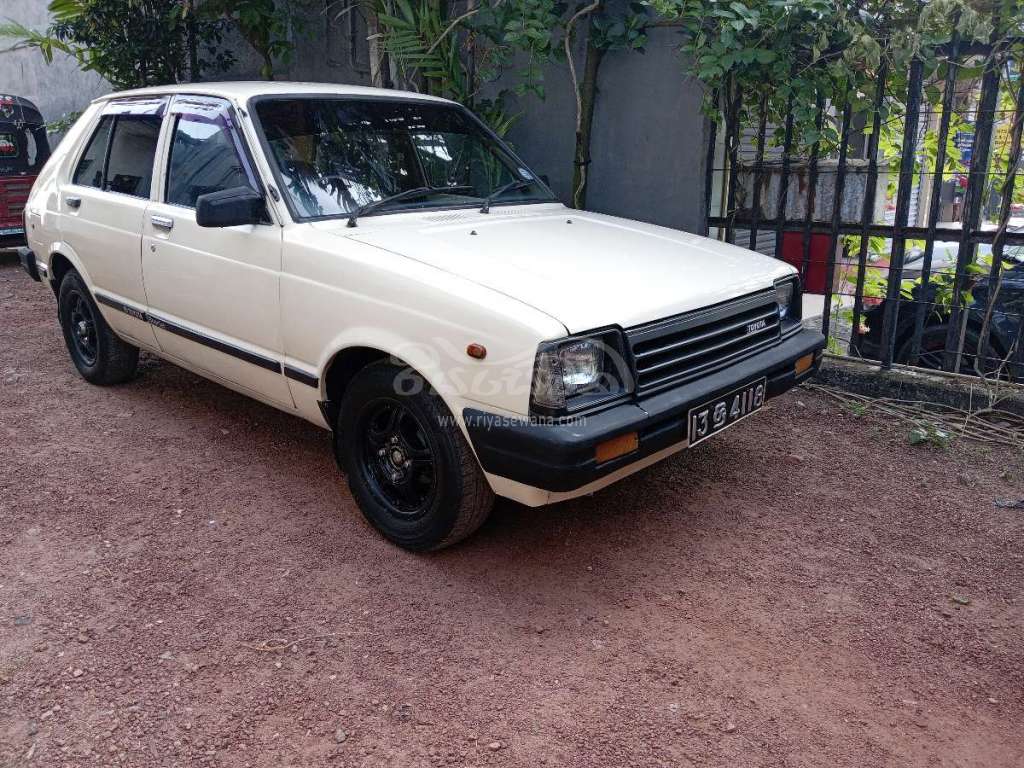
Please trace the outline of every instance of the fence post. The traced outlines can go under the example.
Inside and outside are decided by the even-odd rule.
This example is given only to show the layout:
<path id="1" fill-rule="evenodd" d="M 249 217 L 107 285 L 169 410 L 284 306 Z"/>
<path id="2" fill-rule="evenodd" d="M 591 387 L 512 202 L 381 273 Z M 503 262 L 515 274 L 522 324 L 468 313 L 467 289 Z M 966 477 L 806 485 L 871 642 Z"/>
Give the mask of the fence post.
<path id="1" fill-rule="evenodd" d="M 801 281 L 806 281 L 810 260 L 810 248 L 811 234 L 815 209 L 818 175 L 818 166 L 824 111 L 824 101 L 822 93 L 818 91 L 816 97 L 816 110 L 815 128 L 817 132 L 817 136 L 812 146 L 809 162 L 809 169 L 808 190 L 803 233 L 802 242 L 802 258 L 800 270 Z"/>
<path id="2" fill-rule="evenodd" d="M 835 266 L 835 254 L 839 244 L 839 232 L 842 221 L 842 205 L 845 186 L 848 145 L 852 111 L 849 90 L 844 95 L 837 174 L 833 191 L 833 204 L 830 236 L 827 257 L 825 280 L 825 292 L 822 322 L 822 332 L 828 341 L 831 321 L 831 307 Z"/>
<path id="3" fill-rule="evenodd" d="M 955 61 L 959 51 L 959 36 L 954 33 L 946 71 L 934 172 L 932 183 L 928 215 L 928 228 L 923 259 L 920 291 L 915 308 L 915 318 L 910 357 L 908 361 L 910 365 L 916 365 L 919 360 L 921 343 L 927 307 L 934 301 L 930 295 L 931 268 L 940 206 L 941 191 L 947 151 L 947 144 L 952 111 L 952 105 L 956 84 L 956 75 L 959 64 Z"/>
<path id="4" fill-rule="evenodd" d="M 712 102 L 716 107 L 716 117 L 710 121 L 706 158 L 705 179 L 705 237 L 710 235 L 710 219 L 712 204 L 712 194 L 715 169 L 715 160 L 718 122 L 717 117 L 717 106 L 719 102 L 719 92 L 717 88 L 712 94 Z"/>
<path id="5" fill-rule="evenodd" d="M 916 57 L 911 63 L 909 75 L 904 127 L 892 246 L 891 250 L 882 328 L 882 369 L 891 368 L 894 356 L 898 318 L 898 309 L 901 302 L 901 286 L 906 244 L 906 228 L 908 224 L 910 199 L 917 148 L 923 76 L 923 63 Z"/>
<path id="6" fill-rule="evenodd" d="M 785 122 L 783 150 L 781 161 L 779 189 L 776 210 L 776 219 L 775 223 L 776 237 L 775 258 L 782 259 L 784 231 L 788 199 L 789 179 L 794 122 L 793 107 L 793 98 L 791 94 L 787 101 L 787 112 Z"/>
<path id="7" fill-rule="evenodd" d="M 766 89 L 762 94 L 759 104 L 759 120 L 758 135 L 754 167 L 752 210 L 752 221 L 749 233 L 748 247 L 752 250 L 756 249 L 756 245 L 761 216 L 761 185 L 763 173 L 763 165 L 767 119 L 768 99 L 768 93 Z"/>
<path id="8" fill-rule="evenodd" d="M 993 124 L 999 85 L 998 51 L 993 48 L 986 62 L 982 83 L 982 94 L 979 104 L 964 203 L 964 211 L 951 299 L 951 307 L 943 360 L 943 369 L 949 371 L 959 370 L 964 335 L 961 331 L 962 292 L 967 264 L 973 263 L 976 249 L 975 237 L 979 228 L 981 207 L 987 176 Z"/>
<path id="9" fill-rule="evenodd" d="M 990 325 L 995 303 L 999 295 L 1003 252 L 1006 232 L 1010 216 L 1017 171 L 1022 152 L 1022 130 L 1024 130 L 1024 62 L 1020 63 L 1018 71 L 1019 87 L 1015 102 L 1015 108 L 1010 133 L 1010 148 L 1007 166 L 1006 177 L 1001 189 L 1000 211 L 998 225 L 992 244 L 992 263 L 990 267 L 988 290 L 988 296 L 976 360 L 978 375 L 984 375 L 985 365 L 990 349 Z M 1008 358 L 1005 362 L 1010 365 L 1011 378 L 1015 378 L 1013 366 L 1009 358 L 1016 357 L 1020 360 L 1020 350 L 1011 348 L 1008 352 Z M 1024 330 L 1024 312 L 1017 318 Z M 1019 338 L 1014 345 L 1019 347 Z"/>
<path id="10" fill-rule="evenodd" d="M 858 264 L 849 350 L 850 355 L 858 355 L 859 330 L 863 308 L 863 292 L 866 275 L 866 265 L 869 240 L 869 228 L 872 222 L 876 197 L 876 191 L 878 176 L 878 163 L 877 159 L 881 121 L 881 111 L 884 98 L 888 73 L 887 63 L 883 61 L 878 70 L 872 122 L 872 129 L 868 144 L 868 169 L 860 228 L 860 240 L 858 254 Z"/>

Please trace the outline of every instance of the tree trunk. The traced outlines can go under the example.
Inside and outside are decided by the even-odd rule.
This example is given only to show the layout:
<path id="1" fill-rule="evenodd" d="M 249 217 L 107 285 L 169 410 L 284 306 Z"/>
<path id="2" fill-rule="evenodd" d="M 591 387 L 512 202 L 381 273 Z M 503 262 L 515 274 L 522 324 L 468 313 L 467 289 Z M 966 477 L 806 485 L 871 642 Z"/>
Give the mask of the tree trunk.
<path id="1" fill-rule="evenodd" d="M 366 21 L 368 36 L 368 49 L 371 84 L 374 87 L 385 87 L 385 69 L 387 65 L 384 52 L 378 36 L 380 30 L 376 12 L 370 7 L 366 7 L 364 12 Z"/>
<path id="2" fill-rule="evenodd" d="M 588 29 L 588 34 L 583 77 L 580 87 L 580 116 L 575 141 L 572 206 L 582 210 L 586 205 L 587 190 L 591 152 L 592 127 L 594 115 L 596 98 L 598 93 L 597 83 L 600 66 L 606 51 L 593 45 Z"/>
<path id="3" fill-rule="evenodd" d="M 195 4 L 194 0 L 188 0 L 187 5 L 186 36 L 186 41 L 188 52 L 188 77 L 190 82 L 196 82 L 200 76 L 200 68 L 198 52 L 198 44 L 196 32 L 195 15 Z"/>

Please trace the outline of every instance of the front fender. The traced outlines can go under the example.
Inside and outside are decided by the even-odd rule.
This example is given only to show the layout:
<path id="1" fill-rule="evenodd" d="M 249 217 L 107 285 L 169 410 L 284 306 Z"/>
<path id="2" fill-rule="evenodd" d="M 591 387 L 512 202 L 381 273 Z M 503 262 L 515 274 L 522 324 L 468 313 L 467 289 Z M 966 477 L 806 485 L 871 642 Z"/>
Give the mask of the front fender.
<path id="1" fill-rule="evenodd" d="M 451 412 L 461 421 L 461 413 L 467 407 L 479 407 L 492 390 L 505 386 L 509 371 L 494 370 L 502 365 L 474 359 L 467 355 L 464 348 L 445 341 L 429 343 L 410 340 L 389 329 L 366 325 L 347 328 L 338 333 L 327 346 L 317 365 L 318 373 L 319 398 L 322 403 L 328 400 L 326 374 L 335 358 L 351 348 L 367 348 L 376 350 L 407 365 L 421 375 L 428 385 L 434 389 Z M 527 386 L 532 367 L 532 358 L 527 369 L 513 366 L 509 370 L 522 378 L 522 386 Z M 493 402 L 486 406 L 492 411 L 510 416 L 521 416 L 518 412 L 494 406 Z"/>

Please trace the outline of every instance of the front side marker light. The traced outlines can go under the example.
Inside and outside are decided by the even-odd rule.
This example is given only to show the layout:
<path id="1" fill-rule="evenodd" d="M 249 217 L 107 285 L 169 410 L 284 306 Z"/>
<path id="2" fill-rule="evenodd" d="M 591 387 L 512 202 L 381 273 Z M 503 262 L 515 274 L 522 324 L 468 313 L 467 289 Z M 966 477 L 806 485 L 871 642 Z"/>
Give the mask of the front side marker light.
<path id="1" fill-rule="evenodd" d="M 814 353 L 809 353 L 796 360 L 794 371 L 795 375 L 799 376 L 811 368 L 814 363 Z"/>
<path id="2" fill-rule="evenodd" d="M 600 464 L 630 453 L 638 449 L 639 441 L 637 432 L 632 432 L 621 435 L 598 444 L 595 449 L 595 458 L 598 464 Z"/>

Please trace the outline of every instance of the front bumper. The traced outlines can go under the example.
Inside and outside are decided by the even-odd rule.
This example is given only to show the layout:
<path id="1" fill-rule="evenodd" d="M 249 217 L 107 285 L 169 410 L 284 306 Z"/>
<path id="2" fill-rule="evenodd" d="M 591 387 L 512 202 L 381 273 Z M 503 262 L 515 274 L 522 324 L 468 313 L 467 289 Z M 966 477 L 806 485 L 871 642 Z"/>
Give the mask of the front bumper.
<path id="1" fill-rule="evenodd" d="M 585 486 L 667 448 L 686 442 L 688 412 L 690 408 L 763 376 L 767 378 L 767 397 L 775 397 L 814 375 L 819 367 L 825 340 L 822 334 L 811 330 L 802 330 L 774 347 L 694 381 L 564 423 L 542 423 L 511 419 L 470 408 L 462 411 L 467 430 L 482 467 L 488 473 L 549 492 L 569 492 Z M 627 454 L 599 464 L 594 450 L 600 443 L 631 432 L 638 432 L 638 448 Z M 795 361 L 809 353 L 815 353 L 813 366 L 797 377 L 794 370 Z"/>

